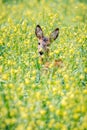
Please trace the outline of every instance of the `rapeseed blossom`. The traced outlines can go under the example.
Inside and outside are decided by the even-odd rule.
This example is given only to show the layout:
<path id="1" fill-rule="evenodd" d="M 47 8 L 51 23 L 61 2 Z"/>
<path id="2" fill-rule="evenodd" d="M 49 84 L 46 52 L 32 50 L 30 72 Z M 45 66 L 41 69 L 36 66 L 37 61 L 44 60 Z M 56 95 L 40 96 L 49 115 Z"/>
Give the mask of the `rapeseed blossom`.
<path id="1" fill-rule="evenodd" d="M 0 40 L 0 129 L 3 130 L 50 130 L 86 130 L 87 128 L 87 59 L 87 43 L 87 14 L 86 16 L 87 9 L 87 5 L 83 2 L 75 0 L 66 1 L 62 0 L 57 1 L 35 0 L 31 2 L 27 0 L 19 1 L 15 0 L 14 2 L 10 0 L 1 0 L 0 3 Z M 35 28 L 37 24 L 41 24 L 41 26 L 48 37 L 51 31 L 58 26 L 60 30 L 59 38 L 50 45 L 50 51 L 48 56 L 42 55 L 42 61 L 38 54 L 38 42 L 35 36 Z M 54 66 L 54 64 L 59 58 L 62 62 L 63 66 Z"/>

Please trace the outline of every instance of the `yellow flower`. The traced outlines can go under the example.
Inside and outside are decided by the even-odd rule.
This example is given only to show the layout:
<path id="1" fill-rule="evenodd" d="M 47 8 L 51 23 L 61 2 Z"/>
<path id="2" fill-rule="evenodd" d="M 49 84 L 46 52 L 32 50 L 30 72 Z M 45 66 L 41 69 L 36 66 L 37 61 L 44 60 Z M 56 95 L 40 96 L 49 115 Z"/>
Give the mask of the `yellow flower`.
<path id="1" fill-rule="evenodd" d="M 66 81 L 70 78 L 69 77 L 66 73 L 64 76 L 65 81 Z"/>
<path id="2" fill-rule="evenodd" d="M 51 112 L 55 111 L 55 107 L 53 105 L 49 105 L 49 108 Z"/>
<path id="3" fill-rule="evenodd" d="M 10 89 L 15 88 L 14 84 L 10 83 L 9 85 L 8 83 L 8 86 Z"/>
<path id="4" fill-rule="evenodd" d="M 67 106 L 67 100 L 65 99 L 63 99 L 61 103 L 63 107 L 64 105 L 64 107 Z"/>
<path id="5" fill-rule="evenodd" d="M 79 116 L 76 112 L 73 116 L 73 118 L 77 120 L 78 118 L 79 120 Z"/>
<path id="6" fill-rule="evenodd" d="M 8 80 L 9 76 L 8 78 L 8 74 L 3 74 L 2 77 L 3 80 Z"/>
<path id="7" fill-rule="evenodd" d="M 84 72 L 87 73 L 87 68 L 84 68 Z"/>
<path id="8" fill-rule="evenodd" d="M 0 115 L 4 116 L 2 117 L 6 116 L 7 112 L 7 108 L 3 107 L 2 107 L 0 111 Z"/>
<path id="9" fill-rule="evenodd" d="M 50 63 L 49 67 L 50 69 L 53 68 L 53 63 Z"/>
<path id="10" fill-rule="evenodd" d="M 82 80 L 84 79 L 84 75 L 82 73 L 80 76 L 81 81 Z"/>
<path id="11" fill-rule="evenodd" d="M 83 92 L 85 94 L 87 94 L 87 89 L 84 89 Z"/>
<path id="12" fill-rule="evenodd" d="M 52 129 L 53 125 L 55 125 L 55 119 L 51 119 L 48 125 L 50 129 L 51 127 Z"/>
<path id="13" fill-rule="evenodd" d="M 33 130 L 32 126 L 28 126 L 26 130 Z"/>
<path id="14" fill-rule="evenodd" d="M 40 110 L 40 114 L 43 115 L 45 115 L 46 111 L 44 110 Z"/>
<path id="15" fill-rule="evenodd" d="M 41 93 L 40 92 L 36 92 L 36 98 L 39 99 L 40 99 L 41 95 Z"/>
<path id="16" fill-rule="evenodd" d="M 16 130 L 24 130 L 24 128 L 23 124 L 18 125 L 15 129 Z"/>
<path id="17" fill-rule="evenodd" d="M 17 113 L 17 109 L 12 109 L 10 112 L 10 116 L 15 116 Z"/>
<path id="18" fill-rule="evenodd" d="M 25 83 L 27 86 L 30 82 L 28 78 L 25 79 Z"/>
<path id="19" fill-rule="evenodd" d="M 81 110 L 82 112 L 86 112 L 86 106 L 81 106 Z"/>
<path id="20" fill-rule="evenodd" d="M 3 69 L 2 65 L 1 67 L 0 65 L 0 73 L 2 73 Z"/>
<path id="21" fill-rule="evenodd" d="M 62 110 L 58 109 L 57 111 L 56 109 L 56 115 L 58 116 L 62 116 L 63 114 Z"/>
<path id="22" fill-rule="evenodd" d="M 21 116 L 22 118 L 27 119 L 28 115 L 26 112 L 22 111 Z"/>
<path id="23" fill-rule="evenodd" d="M 0 38 L 0 45 L 4 44 L 3 43 L 3 42 Z"/>

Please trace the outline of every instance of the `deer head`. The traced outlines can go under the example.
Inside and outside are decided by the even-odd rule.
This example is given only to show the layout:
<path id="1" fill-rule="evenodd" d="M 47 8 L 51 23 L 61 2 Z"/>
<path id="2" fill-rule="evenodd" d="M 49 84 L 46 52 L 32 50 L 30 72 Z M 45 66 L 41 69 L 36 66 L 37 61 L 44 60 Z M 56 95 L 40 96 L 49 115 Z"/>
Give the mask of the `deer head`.
<path id="1" fill-rule="evenodd" d="M 56 40 L 59 34 L 59 28 L 57 28 L 51 33 L 49 37 L 45 37 L 43 33 L 42 28 L 41 29 L 40 25 L 37 25 L 35 29 L 35 33 L 37 38 L 38 38 L 38 51 L 40 55 L 41 56 L 46 53 L 48 53 L 49 49 L 49 47 L 50 43 L 51 43 L 55 40 Z"/>

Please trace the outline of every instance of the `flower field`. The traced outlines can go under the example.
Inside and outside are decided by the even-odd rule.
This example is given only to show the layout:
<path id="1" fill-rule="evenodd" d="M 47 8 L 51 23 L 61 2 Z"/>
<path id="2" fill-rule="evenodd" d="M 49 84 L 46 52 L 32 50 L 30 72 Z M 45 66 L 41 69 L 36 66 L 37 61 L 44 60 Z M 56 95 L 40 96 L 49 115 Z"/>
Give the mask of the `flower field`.
<path id="1" fill-rule="evenodd" d="M 27 0 L 0 0 L 0 130 L 87 130 L 87 1 L 77 0 L 35 0 L 31 1 Z M 45 63 L 41 62 L 40 57 L 38 53 L 38 42 L 35 33 L 35 28 L 38 23 L 41 26 L 44 32 L 48 36 L 57 26 L 59 29 L 59 37 L 50 46 L 49 58 L 47 58 L 47 62 L 50 62 L 49 67 L 45 68 Z M 61 59 L 63 63 L 63 67 L 54 67 L 54 60 Z M 45 55 L 43 58 L 46 59 Z"/>

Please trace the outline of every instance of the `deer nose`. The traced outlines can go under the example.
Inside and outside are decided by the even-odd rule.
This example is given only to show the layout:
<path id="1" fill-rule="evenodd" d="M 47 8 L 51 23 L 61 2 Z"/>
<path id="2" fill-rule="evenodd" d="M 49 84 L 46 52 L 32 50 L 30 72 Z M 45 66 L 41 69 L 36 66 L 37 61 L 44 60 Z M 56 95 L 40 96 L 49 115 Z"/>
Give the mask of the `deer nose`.
<path id="1" fill-rule="evenodd" d="M 38 53 L 41 55 L 43 55 L 43 52 L 41 51 Z"/>

